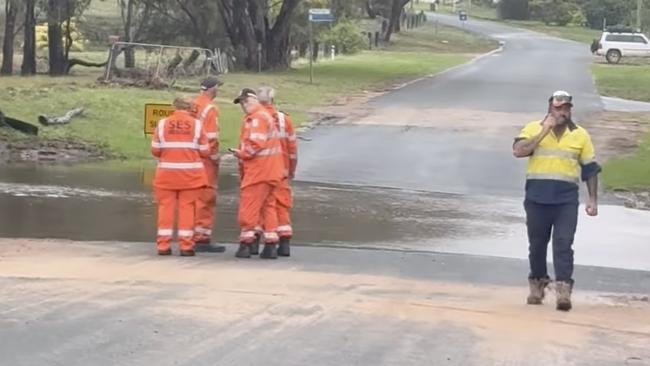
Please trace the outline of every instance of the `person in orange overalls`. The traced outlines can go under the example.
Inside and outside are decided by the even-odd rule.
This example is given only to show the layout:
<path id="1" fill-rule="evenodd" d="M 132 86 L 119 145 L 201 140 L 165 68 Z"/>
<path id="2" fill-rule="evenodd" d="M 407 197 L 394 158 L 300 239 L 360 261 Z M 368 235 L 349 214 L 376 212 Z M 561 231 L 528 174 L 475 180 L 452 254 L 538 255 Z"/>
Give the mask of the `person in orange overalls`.
<path id="1" fill-rule="evenodd" d="M 176 211 L 178 211 L 178 237 L 181 256 L 194 256 L 194 231 L 195 209 L 196 203 L 200 196 L 201 190 L 208 186 L 208 181 L 202 159 L 208 157 L 210 153 L 207 137 L 201 122 L 194 118 L 191 112 L 192 102 L 189 98 L 179 97 L 174 100 L 175 110 L 173 114 L 159 122 L 153 135 L 151 149 L 152 155 L 159 159 L 153 184 L 155 196 L 158 206 L 158 217 L 157 246 L 159 255 L 172 255 L 171 244 L 174 234 L 174 220 Z"/>
<path id="2" fill-rule="evenodd" d="M 242 109 L 246 115 L 241 126 L 239 149 L 229 149 L 240 161 L 240 174 L 241 178 L 240 189 L 239 222 L 241 230 L 240 237 L 240 246 L 236 254 L 237 258 L 250 258 L 251 254 L 250 249 L 251 244 L 255 242 L 256 234 L 256 227 L 259 223 L 263 223 L 265 245 L 260 257 L 267 259 L 274 259 L 278 257 L 277 246 L 279 239 L 277 232 L 276 202 L 274 192 L 282 179 L 283 175 L 282 149 L 276 132 L 273 118 L 259 102 L 255 91 L 244 88 L 234 102 L 241 105 Z"/>
<path id="3" fill-rule="evenodd" d="M 297 164 L 297 139 L 291 118 L 288 114 L 277 110 L 274 105 L 275 90 L 270 87 L 260 87 L 257 92 L 260 103 L 265 106 L 266 110 L 274 117 L 276 127 L 281 144 L 283 157 L 283 178 L 275 191 L 276 201 L 276 208 L 278 223 L 278 230 L 279 240 L 278 255 L 283 256 L 290 256 L 290 243 L 293 233 L 291 224 L 290 211 L 293 205 L 291 182 L 294 177 Z"/>
<path id="4" fill-rule="evenodd" d="M 203 159 L 208 181 L 208 187 L 202 190 L 200 198 L 197 202 L 195 231 L 195 252 L 203 252 L 219 253 L 225 251 L 225 247 L 211 244 L 211 239 L 217 200 L 218 179 L 219 171 L 219 125 L 218 120 L 219 112 L 216 106 L 212 102 L 216 97 L 218 92 L 218 88 L 223 83 L 215 77 L 208 77 L 202 81 L 200 87 L 201 91 L 199 96 L 195 99 L 192 110 L 195 115 L 201 122 L 206 134 L 210 148 L 210 156 Z"/>

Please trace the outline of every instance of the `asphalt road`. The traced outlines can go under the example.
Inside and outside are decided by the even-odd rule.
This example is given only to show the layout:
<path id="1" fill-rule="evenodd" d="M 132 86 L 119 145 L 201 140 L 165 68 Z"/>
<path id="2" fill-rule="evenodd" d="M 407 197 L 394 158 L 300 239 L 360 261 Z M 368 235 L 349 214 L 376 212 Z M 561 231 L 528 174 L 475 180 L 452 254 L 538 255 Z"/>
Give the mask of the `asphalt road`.
<path id="1" fill-rule="evenodd" d="M 466 28 L 506 42 L 502 51 L 431 78 L 425 79 L 371 101 L 373 111 L 361 121 L 351 121 L 349 125 L 315 129 L 310 135 L 313 141 L 302 146 L 299 179 L 309 181 L 409 188 L 436 192 L 473 193 L 508 193 L 520 196 L 523 183 L 523 167 L 512 159 L 510 149 L 513 137 L 525 123 L 544 116 L 548 97 L 557 89 L 570 91 L 574 96 L 577 116 L 602 109 L 600 98 L 596 93 L 589 67 L 591 55 L 587 46 L 497 24 L 471 21 Z M 445 24 L 458 25 L 457 18 L 437 15 L 431 17 Z"/>

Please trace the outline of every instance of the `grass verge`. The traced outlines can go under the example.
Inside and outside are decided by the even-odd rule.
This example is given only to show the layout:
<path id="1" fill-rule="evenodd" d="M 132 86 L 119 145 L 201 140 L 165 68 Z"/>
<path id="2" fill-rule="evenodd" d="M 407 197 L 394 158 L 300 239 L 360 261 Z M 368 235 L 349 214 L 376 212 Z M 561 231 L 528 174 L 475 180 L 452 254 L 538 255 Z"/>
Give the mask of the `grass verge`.
<path id="1" fill-rule="evenodd" d="M 650 102 L 650 65 L 620 65 L 593 64 L 592 71 L 595 77 L 597 86 L 600 94 L 608 96 L 641 101 Z"/>
<path id="2" fill-rule="evenodd" d="M 385 87 L 398 82 L 441 71 L 467 61 L 473 53 L 485 52 L 497 46 L 494 42 L 453 28 L 439 27 L 437 35 L 430 24 L 419 29 L 403 33 L 395 38 L 395 42 L 386 48 L 319 62 L 314 67 L 315 83 L 309 84 L 309 68 L 303 63 L 288 71 L 258 74 L 248 73 L 233 73 L 223 76 L 225 84 L 217 101 L 221 111 L 221 143 L 223 148 L 234 146 L 237 142 L 241 111 L 232 103 L 232 99 L 242 87 L 255 87 L 261 85 L 270 85 L 278 89 L 278 103 L 282 109 L 292 114 L 299 124 L 307 121 L 310 108 L 326 105 L 342 96 Z M 156 91 L 134 88 L 98 86 L 95 82 L 99 72 L 80 69 L 74 75 L 57 78 L 38 76 L 29 78 L 13 77 L 2 78 L 2 86 L 0 90 L 1 110 L 8 116 L 36 124 L 38 114 L 59 115 L 75 107 L 82 106 L 86 108 L 85 114 L 65 126 L 41 127 L 41 138 L 74 139 L 107 145 L 114 154 L 129 160 L 149 159 L 148 139 L 142 135 L 144 103 L 169 103 L 174 97 L 174 91 Z M 189 85 L 198 85 L 198 80 L 191 80 Z"/>

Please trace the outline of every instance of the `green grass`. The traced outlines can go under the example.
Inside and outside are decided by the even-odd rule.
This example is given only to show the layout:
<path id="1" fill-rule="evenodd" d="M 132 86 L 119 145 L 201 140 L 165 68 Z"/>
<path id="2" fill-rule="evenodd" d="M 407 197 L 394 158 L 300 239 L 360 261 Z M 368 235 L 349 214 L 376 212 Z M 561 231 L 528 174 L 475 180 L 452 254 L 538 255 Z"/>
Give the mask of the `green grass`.
<path id="1" fill-rule="evenodd" d="M 592 66 L 592 71 L 596 79 L 596 82 L 599 92 L 603 95 L 628 99 L 650 102 L 650 65 L 608 65 L 596 64 Z"/>
<path id="2" fill-rule="evenodd" d="M 321 61 L 315 65 L 313 85 L 309 83 L 309 70 L 304 63 L 289 71 L 269 73 L 233 73 L 222 76 L 225 84 L 217 101 L 221 111 L 222 148 L 234 146 L 237 142 L 241 112 L 231 101 L 241 87 L 274 86 L 278 92 L 278 103 L 282 109 L 292 114 L 298 123 L 307 122 L 310 108 L 327 105 L 339 97 L 364 91 L 383 88 L 398 82 L 441 71 L 467 61 L 471 52 L 483 52 L 494 46 L 494 42 L 483 39 L 474 39 L 466 33 L 441 27 L 437 37 L 431 25 L 396 37 L 394 44 L 386 49 L 364 52 L 351 56 L 339 57 L 334 61 Z M 39 114 L 59 115 L 72 108 L 82 106 L 87 109 L 86 113 L 65 126 L 41 127 L 42 138 L 72 138 L 105 144 L 116 154 L 131 160 L 149 159 L 148 139 L 143 136 L 143 109 L 145 103 L 170 103 L 175 93 L 171 91 L 156 91 L 127 87 L 108 87 L 97 85 L 95 81 L 99 75 L 99 70 L 78 68 L 74 75 L 58 78 L 43 76 L 28 78 L 15 77 L 3 78 L 0 93 L 3 111 L 6 115 L 36 124 Z M 198 80 L 185 80 L 184 85 L 198 85 Z M 93 57 L 102 58 L 101 53 L 92 53 Z"/>

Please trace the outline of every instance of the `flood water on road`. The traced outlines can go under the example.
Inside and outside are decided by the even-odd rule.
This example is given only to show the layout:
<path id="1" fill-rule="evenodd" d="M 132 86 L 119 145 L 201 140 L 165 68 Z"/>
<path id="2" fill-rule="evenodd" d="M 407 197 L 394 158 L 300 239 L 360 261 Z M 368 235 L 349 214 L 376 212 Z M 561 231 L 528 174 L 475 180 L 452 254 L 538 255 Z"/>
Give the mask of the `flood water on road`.
<path id="1" fill-rule="evenodd" d="M 465 195 L 394 189 L 299 182 L 294 183 L 294 240 L 296 244 L 443 252 L 518 258 L 526 258 L 525 220 L 520 197 L 504 197 Z M 109 241 L 154 242 L 156 215 L 150 184 L 154 167 L 75 167 L 23 165 L 3 168 L 0 175 L 0 236 L 20 238 L 57 238 L 87 241 Z M 578 264 L 650 270 L 650 231 L 642 229 L 650 219 L 650 214 L 614 206 L 601 207 L 601 216 L 596 219 L 581 218 L 576 247 Z M 215 228 L 215 241 L 235 243 L 239 232 L 237 225 L 238 179 L 233 168 L 225 165 L 220 178 L 218 213 Z"/>

